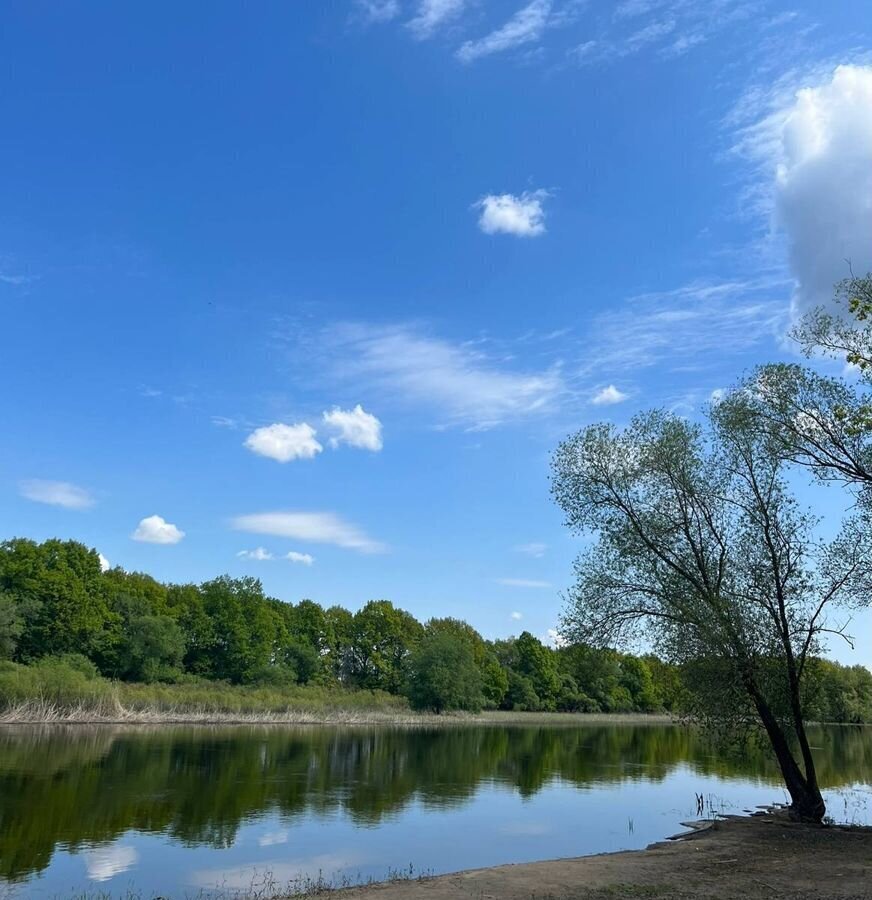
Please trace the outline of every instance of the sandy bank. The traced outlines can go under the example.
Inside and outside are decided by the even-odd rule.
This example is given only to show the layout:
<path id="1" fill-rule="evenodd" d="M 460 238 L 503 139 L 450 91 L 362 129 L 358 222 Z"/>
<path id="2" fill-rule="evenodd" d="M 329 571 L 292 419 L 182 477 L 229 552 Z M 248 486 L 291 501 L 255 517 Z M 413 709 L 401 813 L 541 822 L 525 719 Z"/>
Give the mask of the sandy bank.
<path id="1" fill-rule="evenodd" d="M 713 900 L 770 898 L 872 898 L 872 829 L 823 828 L 790 823 L 783 815 L 770 815 L 730 819 L 716 822 L 679 840 L 655 844 L 645 850 L 476 870 L 415 882 L 396 882 L 342 891 L 330 896 L 347 900 L 544 900 L 605 900 L 609 898 L 709 898 Z"/>

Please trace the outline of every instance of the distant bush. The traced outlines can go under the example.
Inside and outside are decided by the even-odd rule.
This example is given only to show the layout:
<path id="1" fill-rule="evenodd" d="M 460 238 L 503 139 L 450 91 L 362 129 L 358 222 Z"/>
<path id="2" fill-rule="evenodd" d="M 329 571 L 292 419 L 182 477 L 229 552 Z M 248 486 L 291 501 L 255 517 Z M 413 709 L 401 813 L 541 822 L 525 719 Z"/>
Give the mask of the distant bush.
<path id="1" fill-rule="evenodd" d="M 6 662 L 0 665 L 0 703 L 6 707 L 31 701 L 63 707 L 72 707 L 82 705 L 99 706 L 112 701 L 112 685 L 100 677 L 95 666 L 85 657 L 75 654 L 69 654 L 61 657 L 44 657 L 34 664 L 29 666 Z"/>

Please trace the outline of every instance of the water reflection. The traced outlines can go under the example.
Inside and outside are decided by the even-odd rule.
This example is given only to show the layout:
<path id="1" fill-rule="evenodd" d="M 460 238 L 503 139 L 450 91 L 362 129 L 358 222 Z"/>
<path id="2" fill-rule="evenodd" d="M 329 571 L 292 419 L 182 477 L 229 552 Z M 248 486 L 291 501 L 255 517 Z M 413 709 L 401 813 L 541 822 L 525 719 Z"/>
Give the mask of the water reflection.
<path id="1" fill-rule="evenodd" d="M 370 828 L 391 820 L 412 807 L 423 815 L 467 806 L 476 793 L 499 785 L 526 799 L 561 784 L 598 791 L 635 783 L 656 784 L 681 769 L 698 778 L 757 780 L 777 786 L 779 772 L 764 752 L 745 750 L 741 756 L 724 756 L 695 731 L 677 727 L 604 725 L 587 727 L 474 727 L 406 729 L 366 728 L 171 728 L 139 729 L 81 728 L 4 729 L 0 734 L 0 878 L 18 882 L 48 867 L 57 848 L 82 854 L 90 880 L 105 882 L 131 869 L 139 854 L 126 834 L 160 835 L 163 840 L 186 847 L 230 848 L 245 824 L 270 815 L 269 826 L 255 840 L 260 847 L 291 853 L 288 843 L 296 823 L 340 817 L 356 827 Z M 830 789 L 872 782 L 872 730 L 845 728 L 816 729 L 813 737 L 822 785 Z M 547 839 L 552 823 L 524 820 L 499 822 L 494 828 L 509 842 Z"/>

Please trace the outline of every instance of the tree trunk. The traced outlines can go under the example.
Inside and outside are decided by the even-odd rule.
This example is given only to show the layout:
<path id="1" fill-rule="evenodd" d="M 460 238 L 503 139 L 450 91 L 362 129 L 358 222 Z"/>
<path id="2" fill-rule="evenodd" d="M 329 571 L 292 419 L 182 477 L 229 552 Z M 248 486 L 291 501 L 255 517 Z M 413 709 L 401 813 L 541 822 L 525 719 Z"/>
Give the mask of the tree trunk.
<path id="1" fill-rule="evenodd" d="M 826 811 L 826 807 L 812 770 L 813 777 L 809 780 L 803 774 L 795 759 L 783 730 L 757 686 L 752 677 L 746 676 L 745 685 L 754 703 L 766 732 L 782 773 L 784 781 L 791 798 L 790 815 L 797 820 L 818 823 L 822 821 Z"/>

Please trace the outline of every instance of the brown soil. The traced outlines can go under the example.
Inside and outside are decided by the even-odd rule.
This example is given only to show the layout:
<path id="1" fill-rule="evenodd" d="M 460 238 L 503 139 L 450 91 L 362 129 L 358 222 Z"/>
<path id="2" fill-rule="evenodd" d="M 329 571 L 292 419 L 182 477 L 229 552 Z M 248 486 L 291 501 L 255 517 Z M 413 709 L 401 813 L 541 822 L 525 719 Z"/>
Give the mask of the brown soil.
<path id="1" fill-rule="evenodd" d="M 809 826 L 790 822 L 782 813 L 772 813 L 745 818 L 730 818 L 705 825 L 678 839 L 653 845 L 645 850 L 468 871 L 425 880 L 387 883 L 338 892 L 336 898 L 364 900 L 605 900 L 609 898 L 710 898 L 714 900 L 766 898 L 872 898 L 872 829 Z"/>

